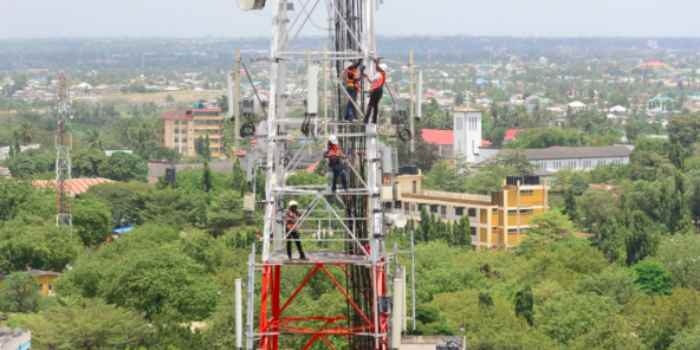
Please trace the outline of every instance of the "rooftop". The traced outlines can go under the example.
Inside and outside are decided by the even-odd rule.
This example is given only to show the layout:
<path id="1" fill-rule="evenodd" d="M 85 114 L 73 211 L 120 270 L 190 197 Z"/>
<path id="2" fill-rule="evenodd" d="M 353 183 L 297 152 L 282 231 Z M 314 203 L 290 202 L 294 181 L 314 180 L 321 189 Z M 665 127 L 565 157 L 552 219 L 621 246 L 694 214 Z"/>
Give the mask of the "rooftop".
<path id="1" fill-rule="evenodd" d="M 544 149 L 531 149 L 521 150 L 529 161 L 537 160 L 575 159 L 584 158 L 610 158 L 629 157 L 633 150 L 629 146 L 618 146 L 588 147 L 564 147 L 556 146 Z M 507 150 L 507 152 L 516 152 L 516 150 Z"/>
<path id="2" fill-rule="evenodd" d="M 103 178 L 79 178 L 66 180 L 66 191 L 70 194 L 74 196 L 82 194 L 88 191 L 90 187 L 102 184 L 110 183 L 114 183 L 114 181 L 109 179 Z M 56 185 L 56 180 L 34 180 L 31 185 L 36 188 L 51 189 L 55 189 Z"/>

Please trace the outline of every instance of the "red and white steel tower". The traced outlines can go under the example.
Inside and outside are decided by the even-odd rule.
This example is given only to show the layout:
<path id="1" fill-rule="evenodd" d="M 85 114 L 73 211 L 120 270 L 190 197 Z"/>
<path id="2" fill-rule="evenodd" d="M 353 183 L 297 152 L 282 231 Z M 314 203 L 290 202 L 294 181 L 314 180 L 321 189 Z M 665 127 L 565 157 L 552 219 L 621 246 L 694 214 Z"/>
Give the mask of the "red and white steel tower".
<path id="1" fill-rule="evenodd" d="M 364 350 L 386 350 L 390 348 L 389 339 L 391 307 L 388 279 L 388 257 L 385 246 L 384 217 L 380 195 L 382 173 L 376 125 L 367 125 L 342 122 L 344 104 L 348 96 L 338 76 L 348 63 L 362 59 L 366 67 L 365 72 L 371 77 L 376 68 L 374 61 L 378 56 L 375 41 L 375 24 L 376 0 L 300 0 L 301 8 L 293 9 L 289 0 L 270 0 L 266 3 L 272 10 L 273 27 L 270 60 L 270 93 L 266 124 L 258 143 L 264 143 L 266 151 L 263 167 L 266 173 L 264 224 L 261 255 L 258 261 L 254 247 L 249 262 L 247 348 L 269 350 L 294 347 L 305 349 L 318 348 Z M 351 188 L 334 195 L 326 185 L 293 185 L 286 182 L 289 176 L 298 166 L 303 153 L 317 152 L 320 159 L 330 134 L 336 136 L 348 157 L 346 167 Z M 325 312 L 312 312 L 309 307 L 298 305 L 300 294 L 309 292 L 308 286 L 314 279 L 324 279 L 346 306 L 340 313 L 330 307 Z M 307 93 L 304 127 L 299 128 L 299 119 L 289 117 L 288 68 L 304 66 L 309 70 L 306 79 Z M 292 200 L 301 203 L 302 216 L 295 226 L 307 251 L 308 260 L 289 260 L 283 247 L 287 241 L 284 219 L 285 206 Z M 306 48 L 290 45 L 309 22 L 317 26 L 322 15 L 326 17 L 331 42 L 319 41 L 319 48 Z M 318 113 L 319 73 L 332 66 L 335 72 L 330 74 L 335 97 L 321 102 L 333 104 L 332 113 Z M 266 0 L 240 0 L 243 9 L 259 9 L 265 6 Z M 366 97 L 360 97 L 356 104 L 361 121 Z M 366 82 L 361 86 L 364 93 L 369 87 Z"/>
<path id="2" fill-rule="evenodd" d="M 55 139 L 56 157 L 55 169 L 56 175 L 56 199 L 57 213 L 56 222 L 58 226 L 72 226 L 72 217 L 70 204 L 66 189 L 66 181 L 71 178 L 71 143 L 70 136 L 66 130 L 66 123 L 70 118 L 71 108 L 70 103 L 69 90 L 64 72 L 59 74 L 57 87 L 55 111 L 57 119 L 57 127 Z"/>

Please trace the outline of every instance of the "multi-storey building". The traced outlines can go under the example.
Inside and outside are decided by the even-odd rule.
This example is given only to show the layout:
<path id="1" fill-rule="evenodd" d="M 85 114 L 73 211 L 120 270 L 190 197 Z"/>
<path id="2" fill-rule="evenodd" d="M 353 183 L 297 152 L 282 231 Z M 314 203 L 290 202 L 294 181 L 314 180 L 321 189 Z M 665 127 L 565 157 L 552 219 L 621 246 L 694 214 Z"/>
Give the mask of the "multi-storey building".
<path id="1" fill-rule="evenodd" d="M 175 150 L 182 155 L 189 157 L 196 157 L 196 144 L 198 140 L 202 140 L 208 136 L 211 156 L 215 158 L 223 157 L 224 153 L 223 141 L 224 129 L 224 116 L 220 108 L 209 108 L 173 111 L 163 113 L 162 118 L 164 122 L 164 135 L 163 139 L 164 147 Z"/>
<path id="2" fill-rule="evenodd" d="M 445 221 L 455 222 L 466 216 L 470 218 L 472 245 L 478 248 L 512 248 L 519 244 L 528 231 L 532 217 L 548 210 L 548 186 L 545 179 L 536 176 L 518 177 L 508 177 L 501 190 L 490 195 L 469 194 L 427 190 L 422 189 L 422 173 L 400 175 L 394 178 L 393 184 L 389 184 L 390 189 L 385 189 L 383 196 L 385 207 L 401 211 L 410 220 L 419 221 L 423 210 Z"/>

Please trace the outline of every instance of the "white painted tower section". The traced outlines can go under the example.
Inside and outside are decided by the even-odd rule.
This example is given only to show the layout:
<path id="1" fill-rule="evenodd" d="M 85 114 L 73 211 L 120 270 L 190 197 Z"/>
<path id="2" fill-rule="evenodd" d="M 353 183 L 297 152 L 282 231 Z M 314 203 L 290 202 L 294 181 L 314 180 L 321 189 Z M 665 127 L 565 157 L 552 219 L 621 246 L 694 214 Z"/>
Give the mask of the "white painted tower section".
<path id="1" fill-rule="evenodd" d="M 459 107 L 454 109 L 454 121 L 453 125 L 454 139 L 454 157 L 463 159 L 468 163 L 472 163 L 476 161 L 479 155 L 482 138 L 482 114 L 480 110 Z"/>

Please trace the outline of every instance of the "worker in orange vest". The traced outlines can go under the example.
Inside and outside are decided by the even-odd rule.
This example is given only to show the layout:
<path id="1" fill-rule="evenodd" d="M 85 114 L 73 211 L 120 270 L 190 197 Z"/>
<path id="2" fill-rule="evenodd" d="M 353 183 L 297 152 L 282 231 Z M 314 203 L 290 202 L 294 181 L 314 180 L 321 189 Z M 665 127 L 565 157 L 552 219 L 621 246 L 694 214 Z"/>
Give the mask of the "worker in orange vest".
<path id="1" fill-rule="evenodd" d="M 341 148 L 335 135 L 331 135 L 328 142 L 327 149 L 324 156 L 328 161 L 329 167 L 333 174 L 332 183 L 332 192 L 335 193 L 338 179 L 340 179 L 344 190 L 348 191 L 348 184 L 342 160 L 346 157 Z"/>
<path id="2" fill-rule="evenodd" d="M 303 251 L 299 233 L 296 226 L 301 215 L 298 210 L 298 202 L 293 200 L 289 202 L 288 209 L 285 215 L 285 222 L 287 245 L 287 253 L 289 260 L 292 260 L 292 240 L 294 240 L 296 244 L 301 260 L 305 260 L 307 259 Z"/>
<path id="3" fill-rule="evenodd" d="M 349 98 L 348 102 L 346 106 L 345 117 L 345 121 L 353 121 L 356 117 L 356 112 L 355 103 L 360 90 L 361 76 L 360 70 L 361 60 L 358 60 L 344 70 L 343 75 L 344 84 Z"/>
<path id="4" fill-rule="evenodd" d="M 375 62 L 377 70 L 376 75 L 371 79 L 370 98 L 365 116 L 364 123 L 368 124 L 370 120 L 370 115 L 372 119 L 372 123 L 376 124 L 378 114 L 379 104 L 383 96 L 383 91 L 386 80 L 386 72 L 387 66 L 384 64 L 379 64 L 378 58 Z"/>

